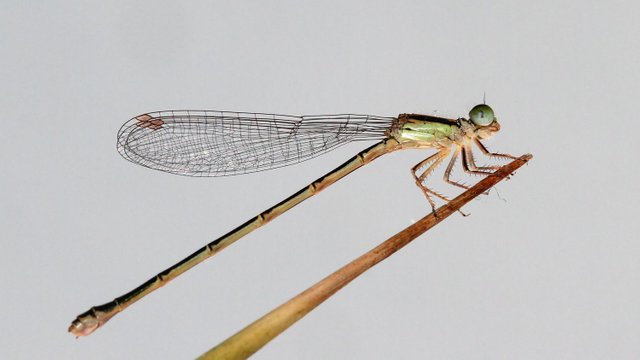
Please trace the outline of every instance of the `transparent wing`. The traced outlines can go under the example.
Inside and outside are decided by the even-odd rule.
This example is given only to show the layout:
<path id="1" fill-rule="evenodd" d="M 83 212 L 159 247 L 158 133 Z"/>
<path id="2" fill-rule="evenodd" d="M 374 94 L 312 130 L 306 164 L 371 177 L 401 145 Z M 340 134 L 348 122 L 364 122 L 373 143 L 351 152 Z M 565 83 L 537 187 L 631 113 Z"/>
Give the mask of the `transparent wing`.
<path id="1" fill-rule="evenodd" d="M 225 176 L 243 174 L 281 167 L 305 161 L 351 141 L 381 140 L 396 118 L 353 114 L 300 116 L 204 110 L 181 110 L 152 112 L 135 117 L 124 124 L 118 133 L 117 149 L 125 159 L 143 166 L 171 173 L 193 176 Z"/>

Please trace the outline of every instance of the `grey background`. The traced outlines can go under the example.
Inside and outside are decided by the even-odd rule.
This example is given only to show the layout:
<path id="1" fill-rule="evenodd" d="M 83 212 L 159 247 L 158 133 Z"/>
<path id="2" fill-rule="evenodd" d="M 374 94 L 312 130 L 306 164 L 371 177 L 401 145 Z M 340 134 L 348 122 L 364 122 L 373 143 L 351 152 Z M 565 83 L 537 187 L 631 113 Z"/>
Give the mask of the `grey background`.
<path id="1" fill-rule="evenodd" d="M 21 2 L 4 0 L 0 6 L 0 218 L 1 358 L 193 358 L 282 302 L 427 213 L 428 205 L 410 178 L 408 169 L 431 152 L 407 151 L 384 156 L 126 310 L 89 338 L 75 340 L 65 329 L 78 313 L 119 295 L 325 173 L 367 145 L 351 144 L 315 160 L 279 170 L 231 178 L 187 178 L 151 171 L 122 160 L 115 150 L 115 134 L 123 121 L 146 111 L 174 108 L 203 108 L 300 114 L 353 112 L 395 116 L 403 111 L 461 117 L 486 94 L 502 123 L 502 131 L 487 144 L 493 149 L 518 154 L 533 152 L 533 161 L 495 191 L 466 207 L 471 217 L 454 216 L 354 282 L 256 354 L 255 359 L 513 358 L 526 359 L 632 359 L 640 355 L 640 243 L 638 239 L 638 99 L 640 79 L 637 4 L 620 1 L 474 1 L 187 2 Z"/>

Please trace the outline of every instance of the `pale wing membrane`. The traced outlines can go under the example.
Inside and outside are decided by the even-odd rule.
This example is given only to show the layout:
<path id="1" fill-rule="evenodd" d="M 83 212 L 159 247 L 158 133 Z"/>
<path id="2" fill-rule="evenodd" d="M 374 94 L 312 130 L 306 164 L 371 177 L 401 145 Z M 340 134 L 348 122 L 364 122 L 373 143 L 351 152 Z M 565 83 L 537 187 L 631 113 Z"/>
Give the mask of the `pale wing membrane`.
<path id="1" fill-rule="evenodd" d="M 176 174 L 194 176 L 225 176 L 243 174 L 281 167 L 305 161 L 351 141 L 382 140 L 395 118 L 352 114 L 299 116 L 221 111 L 204 111 L 182 110 L 153 112 L 137 116 L 123 125 L 118 134 L 118 150 L 123 157 L 132 162 L 154 169 Z"/>

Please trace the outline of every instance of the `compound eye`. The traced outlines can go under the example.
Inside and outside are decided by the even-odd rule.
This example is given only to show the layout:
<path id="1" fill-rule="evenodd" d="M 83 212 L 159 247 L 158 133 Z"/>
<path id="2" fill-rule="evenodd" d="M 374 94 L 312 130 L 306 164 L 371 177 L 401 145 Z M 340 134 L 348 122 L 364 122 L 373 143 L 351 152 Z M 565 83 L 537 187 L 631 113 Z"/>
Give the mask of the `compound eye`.
<path id="1" fill-rule="evenodd" d="M 484 104 L 479 104 L 472 108 L 469 114 L 470 119 L 475 125 L 482 126 L 486 126 L 492 123 L 495 119 L 494 113 L 492 109 L 488 105 Z"/>

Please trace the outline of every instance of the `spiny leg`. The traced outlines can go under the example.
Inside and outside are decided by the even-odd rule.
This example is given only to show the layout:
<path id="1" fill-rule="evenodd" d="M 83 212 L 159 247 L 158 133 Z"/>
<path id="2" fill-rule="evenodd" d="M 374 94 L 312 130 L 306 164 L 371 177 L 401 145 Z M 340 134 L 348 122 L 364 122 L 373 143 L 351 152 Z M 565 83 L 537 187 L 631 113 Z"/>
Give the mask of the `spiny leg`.
<path id="1" fill-rule="evenodd" d="M 411 172 L 417 185 L 426 197 L 432 208 L 433 213 L 435 214 L 435 204 L 430 194 L 447 202 L 451 201 L 447 197 L 432 190 L 426 187 L 423 183 L 427 176 L 437 168 L 448 155 L 450 150 L 449 148 L 443 148 L 443 149 L 412 167 Z M 418 177 L 417 173 L 420 169 L 430 162 L 434 162 L 423 172 L 423 174 Z"/>
<path id="2" fill-rule="evenodd" d="M 435 160 L 440 156 L 441 156 L 441 152 L 439 151 L 425 159 L 419 163 L 412 167 L 411 171 L 413 176 L 416 177 L 416 173 L 423 167 L 431 162 Z"/>
<path id="3" fill-rule="evenodd" d="M 471 170 L 480 171 L 492 171 L 496 170 L 501 166 L 478 166 L 475 161 L 475 158 L 473 153 L 471 144 L 469 142 L 467 138 L 463 147 L 463 150 L 467 159 L 468 165 Z"/>
<path id="4" fill-rule="evenodd" d="M 444 173 L 443 178 L 446 182 L 452 185 L 460 187 L 464 189 L 469 189 L 469 187 L 463 184 L 457 182 L 450 179 L 450 175 L 457 158 L 459 156 L 460 152 L 461 151 L 460 146 L 456 146 L 456 149 L 450 160 L 448 165 Z M 466 214 L 459 209 L 458 212 L 465 217 L 469 215 L 467 214 Z"/>
<path id="5" fill-rule="evenodd" d="M 480 170 L 473 170 L 475 169 L 470 166 L 470 158 L 469 160 L 470 153 L 469 149 L 470 145 L 469 143 L 464 143 L 466 144 L 462 145 L 463 149 L 462 154 L 462 166 L 464 171 L 470 174 L 486 176 L 491 174 L 491 172 Z"/>
<path id="6" fill-rule="evenodd" d="M 518 158 L 514 156 L 509 154 L 497 153 L 490 152 L 478 138 L 474 138 L 474 141 L 478 148 L 482 151 L 484 155 L 491 157 L 505 158 L 508 159 L 516 159 Z M 509 177 L 506 178 L 509 179 Z"/>
<path id="7" fill-rule="evenodd" d="M 417 185 L 423 192 L 427 198 L 432 207 L 435 206 L 432 200 L 429 195 L 424 191 L 428 191 L 423 188 L 420 178 L 417 176 L 417 172 L 422 168 L 428 164 L 434 161 L 439 159 L 442 155 L 440 151 L 425 159 L 411 168 L 411 173 L 415 180 Z M 432 167 L 435 168 L 436 164 L 432 164 L 432 166 L 427 169 L 424 173 L 428 172 L 433 171 Z"/>
<path id="8" fill-rule="evenodd" d="M 418 177 L 418 181 L 422 182 L 437 168 L 448 155 L 451 149 L 447 148 L 443 148 L 437 153 L 436 154 L 437 156 L 433 164 Z M 415 170 L 414 173 L 416 176 L 417 170 L 419 170 L 420 166 L 414 167 Z M 422 162 L 419 164 L 418 165 L 422 164 Z"/>
<path id="9" fill-rule="evenodd" d="M 464 171 L 470 174 L 476 175 L 487 176 L 493 173 L 486 171 L 482 171 L 489 167 L 477 167 L 474 169 L 471 168 L 469 162 L 469 156 L 473 156 L 469 149 L 470 145 L 468 142 L 463 145 L 462 158 L 462 166 Z M 489 190 L 483 193 L 485 195 L 489 195 Z M 481 168 L 483 170 L 477 170 Z"/>
<path id="10" fill-rule="evenodd" d="M 496 153 L 491 152 L 482 144 L 478 138 L 474 138 L 474 142 L 483 153 L 485 155 L 491 157 L 498 157 L 510 159 L 517 159 L 517 157 L 508 154 Z"/>
<path id="11" fill-rule="evenodd" d="M 451 172 L 459 155 L 461 150 L 460 146 L 456 146 L 456 150 L 454 152 L 444 173 L 443 177 L 444 181 L 452 185 L 463 188 L 464 190 L 469 189 L 469 187 L 465 185 L 450 179 Z"/>

